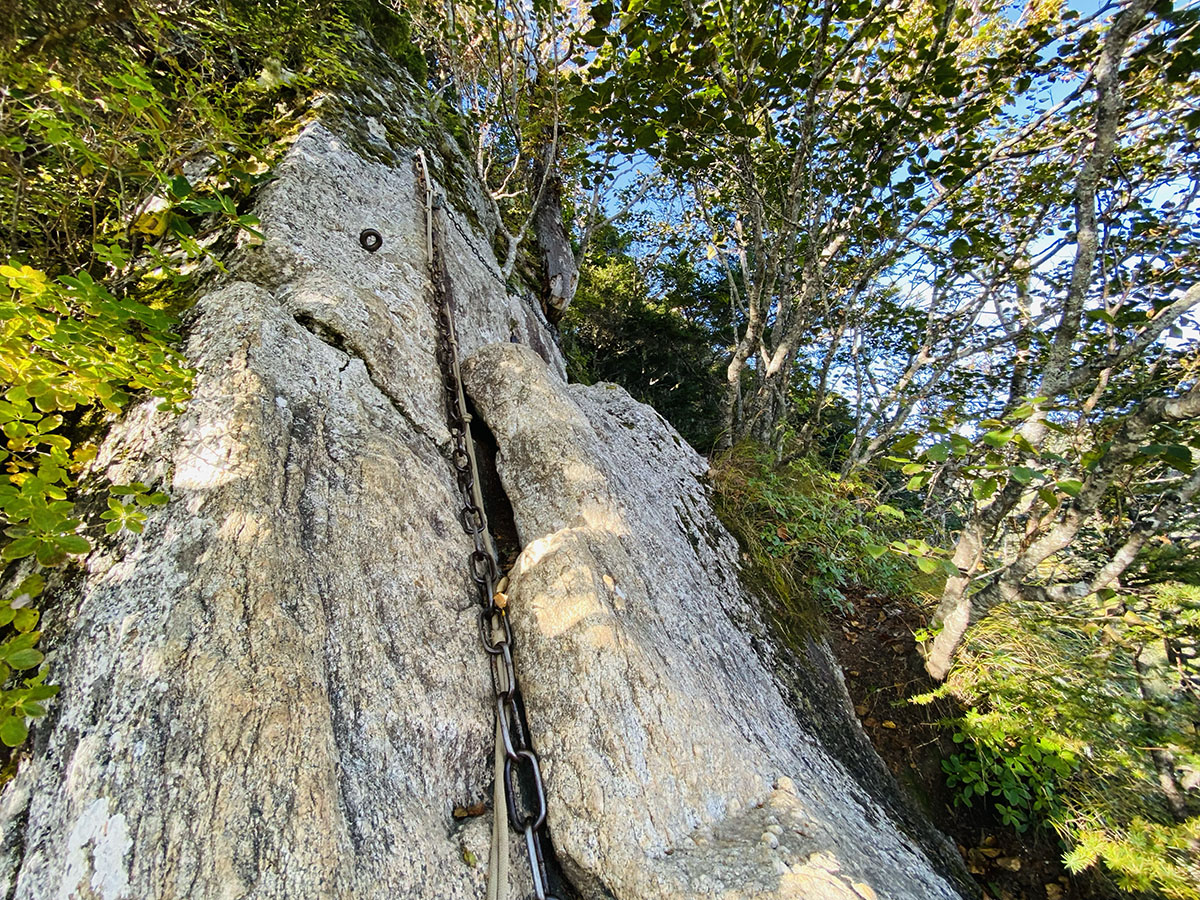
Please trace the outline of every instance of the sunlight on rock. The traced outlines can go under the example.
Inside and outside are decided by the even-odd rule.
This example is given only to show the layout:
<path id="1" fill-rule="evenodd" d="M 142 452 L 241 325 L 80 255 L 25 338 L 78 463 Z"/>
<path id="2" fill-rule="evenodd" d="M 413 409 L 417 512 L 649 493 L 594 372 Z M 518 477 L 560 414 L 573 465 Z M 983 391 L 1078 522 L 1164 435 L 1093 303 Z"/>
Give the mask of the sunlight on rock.
<path id="1" fill-rule="evenodd" d="M 177 463 L 173 485 L 178 489 L 189 490 L 204 490 L 217 487 L 235 480 L 241 476 L 238 470 L 245 455 L 245 447 L 232 437 L 230 422 L 206 422 L 199 427 L 195 435 L 188 443 L 188 450 Z"/>

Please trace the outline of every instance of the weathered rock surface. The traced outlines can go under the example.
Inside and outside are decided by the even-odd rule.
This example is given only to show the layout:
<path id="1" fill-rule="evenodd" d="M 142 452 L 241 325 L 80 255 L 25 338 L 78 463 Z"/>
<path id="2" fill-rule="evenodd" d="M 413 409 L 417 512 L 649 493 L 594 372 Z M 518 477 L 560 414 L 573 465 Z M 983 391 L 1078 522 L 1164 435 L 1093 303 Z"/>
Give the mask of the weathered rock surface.
<path id="1" fill-rule="evenodd" d="M 524 549 L 515 567 L 510 595 L 523 638 L 518 665 L 554 795 L 549 820 L 559 858 L 576 885 L 589 897 L 952 897 L 958 894 L 929 871 L 929 863 L 876 807 L 876 803 L 799 722 L 738 622 L 754 615 L 737 581 L 737 547 L 712 514 L 701 480 L 707 466 L 657 414 L 612 385 L 568 386 L 551 375 L 542 361 L 524 347 L 508 344 L 483 348 L 467 364 L 463 377 L 500 446 L 498 464 Z"/>
<path id="2" fill-rule="evenodd" d="M 85 577 L 46 614 L 52 676 L 63 690 L 0 804 L 3 896 L 23 900 L 194 898 L 462 898 L 482 895 L 489 818 L 454 820 L 451 809 L 490 798 L 491 687 L 465 564 L 470 545 L 458 522 L 428 295 L 421 201 L 410 159 L 393 146 L 390 161 L 365 154 L 356 139 L 382 140 L 368 121 L 359 132 L 308 126 L 257 205 L 267 245 L 238 251 L 228 278 L 203 294 L 188 322 L 188 352 L 198 371 L 194 399 L 178 419 L 145 407 L 129 415 L 108 440 L 99 464 L 113 480 L 160 484 L 173 497 L 140 535 L 123 537 L 90 557 Z M 784 651 L 749 635 L 758 613 L 737 580 L 737 547 L 713 516 L 701 480 L 706 465 L 654 412 L 613 386 L 572 387 L 536 304 L 509 295 L 495 278 L 486 237 L 472 232 L 469 215 L 460 217 L 445 250 L 457 297 L 468 390 L 499 445 L 498 466 L 522 546 L 511 591 L 519 673 L 548 784 L 551 838 L 572 890 L 584 897 L 956 898 L 959 891 L 886 809 L 825 747 L 770 661 Z M 826 696 L 806 700 L 854 732 L 836 677 Z M 368 255 L 356 239 L 365 226 L 383 233 L 383 249 Z M 527 889 L 514 840 L 513 892 Z M 384 112 L 402 120 L 403 101 L 391 99 Z"/>

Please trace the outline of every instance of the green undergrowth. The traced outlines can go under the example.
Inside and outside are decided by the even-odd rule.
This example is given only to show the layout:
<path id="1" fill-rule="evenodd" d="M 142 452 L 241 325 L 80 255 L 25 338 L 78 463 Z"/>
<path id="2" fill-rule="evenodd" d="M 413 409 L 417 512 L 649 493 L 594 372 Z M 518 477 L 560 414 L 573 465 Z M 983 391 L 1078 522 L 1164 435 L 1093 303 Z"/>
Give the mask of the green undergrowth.
<path id="1" fill-rule="evenodd" d="M 902 596 L 911 593 L 910 568 L 891 554 L 874 558 L 866 548 L 891 540 L 904 517 L 902 512 L 878 502 L 876 489 L 862 480 L 842 477 L 802 458 L 778 468 L 771 453 L 746 442 L 715 457 L 712 464 L 716 512 L 741 546 L 744 576 L 752 587 L 766 594 L 795 621 L 816 630 L 823 611 L 849 612 L 853 607 L 852 594 L 860 589 Z"/>
<path id="2" fill-rule="evenodd" d="M 1194 787 L 1200 780 L 1200 705 L 1194 637 L 1200 617 L 1200 587 L 1167 582 L 1136 593 L 1115 593 L 1049 606 L 1030 603 L 1000 609 L 977 625 L 947 683 L 918 702 L 949 693 L 970 710 L 962 717 L 946 722 L 961 749 L 943 763 L 959 804 L 986 807 L 1015 830 L 1042 829 L 1056 832 L 1064 847 L 1064 862 L 1074 873 L 1097 868 L 1120 889 L 1142 896 L 1187 900 L 1200 899 L 1200 808 Z M 1171 773 L 1174 787 L 1164 786 L 1163 764 Z M 1172 806 L 1167 790 L 1182 798 L 1182 808 Z"/>
<path id="3" fill-rule="evenodd" d="M 359 45 L 362 25 L 422 79 L 425 59 L 412 47 L 405 20 L 376 2 L 231 2 L 208 0 L 184 5 L 146 0 L 123 3 L 39 2 L 16 2 L 0 40 L 0 432 L 0 516 L 4 593 L 0 598 L 0 742 L 18 747 L 56 689 L 46 683 L 37 609 L 50 574 L 87 555 L 99 535 L 143 531 L 148 511 L 170 499 L 151 485 L 103 485 L 87 472 L 108 423 L 138 397 L 156 397 L 163 412 L 177 412 L 188 399 L 193 373 L 179 350 L 178 315 L 192 299 L 199 277 L 222 269 L 220 258 L 232 245 L 261 238 L 250 210 L 254 195 L 303 121 L 305 107 L 330 87 L 357 77 L 345 61 Z M 87 493 L 101 492 L 100 515 L 84 522 L 79 501 Z"/>

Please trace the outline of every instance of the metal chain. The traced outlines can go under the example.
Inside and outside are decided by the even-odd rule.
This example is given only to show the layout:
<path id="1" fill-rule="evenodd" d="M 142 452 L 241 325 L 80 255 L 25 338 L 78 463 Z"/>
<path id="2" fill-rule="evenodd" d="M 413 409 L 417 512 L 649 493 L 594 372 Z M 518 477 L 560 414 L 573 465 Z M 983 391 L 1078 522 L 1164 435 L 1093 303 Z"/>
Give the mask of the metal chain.
<path id="1" fill-rule="evenodd" d="M 476 247 L 475 242 L 458 222 L 448 207 L 443 204 L 442 209 L 445 218 L 447 219 L 488 275 L 508 293 L 508 284 L 501 274 L 497 274 Z"/>
<path id="2" fill-rule="evenodd" d="M 469 571 L 479 590 L 479 634 L 490 661 L 497 729 L 504 756 L 503 780 L 508 819 L 524 836 L 536 900 L 549 900 L 543 844 L 546 819 L 546 794 L 539 763 L 524 720 L 524 710 L 513 663 L 513 636 L 503 598 L 497 603 L 498 562 L 485 515 L 467 405 L 461 382 L 459 347 L 454 322 L 452 290 L 442 251 L 443 236 L 435 212 L 440 209 L 446 219 L 444 205 L 434 199 L 423 150 L 417 152 L 426 193 L 427 235 L 439 338 L 436 356 L 441 367 L 452 447 L 450 455 L 463 503 L 458 517 L 466 533 L 472 536 L 475 548 L 469 557 Z M 493 810 L 495 817 L 505 814 L 499 809 Z M 507 854 L 507 845 L 498 850 Z"/>

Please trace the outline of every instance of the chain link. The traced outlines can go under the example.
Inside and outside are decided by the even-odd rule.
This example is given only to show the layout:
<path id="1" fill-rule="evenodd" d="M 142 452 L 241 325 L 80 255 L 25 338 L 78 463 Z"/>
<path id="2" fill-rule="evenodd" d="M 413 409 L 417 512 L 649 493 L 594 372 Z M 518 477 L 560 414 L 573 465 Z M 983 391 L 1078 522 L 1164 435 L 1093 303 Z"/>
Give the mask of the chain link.
<path id="1" fill-rule="evenodd" d="M 428 202 L 432 277 L 439 343 L 436 355 L 441 368 L 452 446 L 449 454 L 463 501 L 459 516 L 465 533 L 472 537 L 474 549 L 468 558 L 469 573 L 479 589 L 479 628 L 482 645 L 490 660 L 494 703 L 504 754 L 503 777 L 508 819 L 524 836 L 536 900 L 555 900 L 548 892 L 543 845 L 547 808 L 545 787 L 539 762 L 528 733 L 513 661 L 514 642 L 508 614 L 496 599 L 499 568 L 482 501 L 477 464 L 469 429 L 471 420 L 461 382 L 459 347 L 454 323 L 452 288 L 442 250 L 444 238 L 439 219 L 448 219 L 491 275 L 491 270 L 441 202 Z M 422 153 L 420 174 L 430 197 L 431 188 Z M 495 808 L 493 815 L 503 816 L 506 811 Z"/>
<path id="2" fill-rule="evenodd" d="M 476 242 L 459 223 L 451 212 L 449 206 L 443 202 L 438 203 L 444 216 L 462 239 L 468 249 L 477 260 L 488 275 L 507 293 L 508 285 L 502 275 L 495 272 L 492 265 L 487 262 L 476 246 Z"/>

